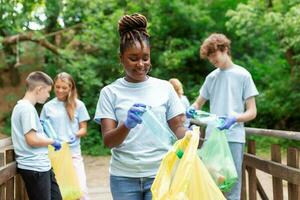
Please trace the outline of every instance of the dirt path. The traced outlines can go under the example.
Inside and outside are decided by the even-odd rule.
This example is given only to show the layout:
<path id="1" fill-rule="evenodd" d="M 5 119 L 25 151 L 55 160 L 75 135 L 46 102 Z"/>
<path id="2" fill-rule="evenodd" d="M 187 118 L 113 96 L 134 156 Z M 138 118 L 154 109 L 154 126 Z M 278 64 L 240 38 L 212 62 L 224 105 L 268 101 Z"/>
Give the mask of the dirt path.
<path id="1" fill-rule="evenodd" d="M 86 169 L 89 192 L 91 199 L 92 200 L 112 200 L 109 187 L 109 172 L 108 170 L 110 157 L 98 157 L 84 156 L 84 161 Z M 272 177 L 269 175 L 259 170 L 257 170 L 257 176 L 263 187 L 266 192 L 269 199 L 273 199 L 272 188 Z M 287 184 L 284 180 L 283 182 L 284 188 L 284 199 L 288 199 L 287 192 Z M 260 199 L 258 193 L 257 195 L 258 199 Z"/>
<path id="2" fill-rule="evenodd" d="M 110 157 L 98 157 L 84 156 L 84 160 L 87 177 L 87 181 L 89 190 L 89 193 L 91 200 L 112 200 L 109 187 L 109 163 Z"/>

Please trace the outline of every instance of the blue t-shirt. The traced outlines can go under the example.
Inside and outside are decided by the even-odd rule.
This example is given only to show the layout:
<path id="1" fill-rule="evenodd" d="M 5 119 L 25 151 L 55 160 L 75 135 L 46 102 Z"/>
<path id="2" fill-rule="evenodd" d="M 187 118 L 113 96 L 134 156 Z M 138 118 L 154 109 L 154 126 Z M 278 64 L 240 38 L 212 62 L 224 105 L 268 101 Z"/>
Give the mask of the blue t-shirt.
<path id="1" fill-rule="evenodd" d="M 233 66 L 227 69 L 222 70 L 218 68 L 216 69 L 207 76 L 203 85 L 200 90 L 200 95 L 205 99 L 210 101 L 210 112 L 218 116 L 222 116 L 237 115 L 245 112 L 245 104 L 246 100 L 250 97 L 257 96 L 258 92 L 252 78 L 250 73 L 245 69 L 237 65 L 233 65 Z M 245 134 L 244 123 L 236 123 L 232 128 L 228 130 L 226 134 L 228 141 L 233 142 L 245 143 Z M 209 137 L 212 128 L 209 124 L 206 130 L 206 136 Z"/>
<path id="2" fill-rule="evenodd" d="M 68 142 L 69 141 L 71 136 L 75 136 L 79 129 L 79 123 L 85 121 L 89 121 L 90 117 L 86 108 L 83 102 L 77 99 L 76 100 L 76 107 L 74 115 L 75 115 L 74 119 L 75 120 L 71 121 L 67 113 L 67 111 L 65 107 L 65 103 L 62 101 L 60 101 L 55 97 L 44 105 L 40 116 L 41 120 L 49 120 L 49 121 L 57 135 L 60 140 Z M 70 145 L 71 151 L 74 154 L 79 154 L 81 153 L 80 144 L 80 138 L 76 138 L 78 140 Z"/>
<path id="3" fill-rule="evenodd" d="M 151 106 L 153 112 L 162 125 L 169 129 L 167 121 L 179 115 L 184 113 L 184 109 L 174 89 L 170 83 L 166 81 L 151 77 L 149 77 L 146 81 L 138 83 L 127 82 L 124 78 L 118 79 L 114 82 L 101 90 L 96 110 L 95 119 L 96 122 L 100 123 L 101 119 L 106 118 L 116 121 L 119 125 L 125 121 L 127 117 L 127 113 L 130 107 L 135 103 L 142 103 L 148 106 Z M 155 176 L 161 161 L 168 149 L 159 142 L 153 142 L 155 139 L 151 130 L 147 129 L 142 123 L 131 129 L 122 144 L 112 149 L 112 156 L 110 168 L 110 173 L 115 176 L 136 177 L 153 177 Z"/>
<path id="4" fill-rule="evenodd" d="M 33 147 L 27 144 L 25 137 L 25 134 L 32 130 L 35 131 L 38 137 L 46 137 L 44 133 L 41 125 L 39 119 L 38 114 L 34 106 L 27 100 L 19 100 L 15 106 L 12 113 L 11 122 L 12 140 L 16 156 L 17 167 L 21 169 L 30 170 L 41 172 L 45 172 L 50 170 L 51 166 L 50 161 L 48 157 L 48 150 L 47 146 L 45 147 Z"/>

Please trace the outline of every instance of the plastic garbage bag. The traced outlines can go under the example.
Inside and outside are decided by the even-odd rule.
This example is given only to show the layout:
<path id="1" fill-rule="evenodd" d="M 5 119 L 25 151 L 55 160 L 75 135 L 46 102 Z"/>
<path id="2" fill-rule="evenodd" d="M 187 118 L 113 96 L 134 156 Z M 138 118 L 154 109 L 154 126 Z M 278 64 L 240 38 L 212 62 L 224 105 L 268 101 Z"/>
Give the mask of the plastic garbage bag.
<path id="1" fill-rule="evenodd" d="M 77 175 L 74 168 L 71 154 L 69 146 L 66 142 L 63 142 L 60 151 L 54 151 L 54 147 L 50 145 L 48 147 L 48 155 L 50 159 L 53 170 L 63 198 L 63 200 L 74 200 L 78 199 L 82 196 L 82 192 L 78 180 Z M 48 119 L 42 120 L 41 121 L 45 134 L 50 138 L 58 140 L 58 136 Z"/>
<path id="2" fill-rule="evenodd" d="M 210 173 L 213 179 L 220 189 L 224 192 L 230 191 L 232 187 L 238 179 L 237 171 L 236 170 L 230 149 L 225 135 L 225 131 L 221 131 L 215 127 L 212 133 L 208 139 L 204 143 L 202 148 L 198 152 L 199 155 L 206 167 Z"/>
<path id="3" fill-rule="evenodd" d="M 79 199 L 82 195 L 82 193 L 72 161 L 71 152 L 70 153 L 69 147 L 67 143 L 62 143 L 62 148 L 58 151 L 54 151 L 54 148 L 50 145 L 48 146 L 49 152 L 48 156 L 49 156 L 54 173 L 62 195 L 63 200 L 74 200 Z"/>
<path id="4" fill-rule="evenodd" d="M 194 129 L 193 131 L 188 131 L 183 139 L 177 141 L 163 159 L 155 179 L 151 188 L 153 199 L 154 200 L 226 200 L 222 193 L 212 179 L 209 173 L 197 154 L 197 150 L 199 139 L 199 130 Z M 183 155 L 179 156 L 178 152 L 182 151 Z"/>
<path id="5" fill-rule="evenodd" d="M 162 125 L 162 124 L 155 115 L 152 111 L 152 108 L 148 106 L 147 105 L 146 110 L 141 117 L 142 118 L 142 122 L 147 129 L 151 130 L 151 131 L 153 134 L 154 138 L 148 138 L 148 140 L 152 140 L 151 139 L 155 140 L 155 142 L 159 142 L 168 149 L 169 149 L 173 146 L 170 145 L 173 144 L 177 141 L 177 138 L 175 134 L 168 128 Z"/>
<path id="6" fill-rule="evenodd" d="M 48 118 L 44 119 L 46 120 L 40 120 L 45 133 L 48 137 L 54 139 L 58 139 L 58 137 Z"/>
<path id="7" fill-rule="evenodd" d="M 203 147 L 198 151 L 198 153 L 206 167 L 210 173 L 213 179 L 220 189 L 224 192 L 230 191 L 232 187 L 235 183 L 237 181 L 238 177 L 232 156 L 225 134 L 227 130 L 221 131 L 217 128 L 224 123 L 217 115 L 213 114 L 200 110 L 196 110 L 193 115 L 193 118 L 212 127 L 214 127 L 213 132 L 208 139 L 204 143 Z"/>
<path id="8" fill-rule="evenodd" d="M 221 121 L 220 121 L 217 115 L 213 114 L 200 110 L 196 110 L 193 114 L 192 118 L 197 120 L 198 121 L 202 123 L 208 124 L 212 124 L 217 126 L 221 123 L 223 122 Z"/>

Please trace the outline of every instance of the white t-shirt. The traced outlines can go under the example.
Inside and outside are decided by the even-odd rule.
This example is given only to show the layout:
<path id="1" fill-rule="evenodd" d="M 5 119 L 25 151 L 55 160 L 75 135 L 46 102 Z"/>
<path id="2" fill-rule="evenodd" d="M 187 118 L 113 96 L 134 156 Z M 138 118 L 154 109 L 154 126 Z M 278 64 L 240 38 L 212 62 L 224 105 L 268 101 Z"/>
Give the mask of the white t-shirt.
<path id="1" fill-rule="evenodd" d="M 151 109 L 159 120 L 164 126 L 168 127 L 167 121 L 185 112 L 184 109 L 179 99 L 172 86 L 169 82 L 155 78 L 149 77 L 146 81 L 138 83 L 132 83 L 127 81 L 123 78 L 120 78 L 111 84 L 105 87 L 101 91 L 96 110 L 95 119 L 96 122 L 100 123 L 101 119 L 106 118 L 115 120 L 119 125 L 126 120 L 128 111 L 131 106 L 136 103 L 142 103 L 153 108 Z M 161 161 L 168 149 L 162 146 L 160 142 L 154 143 L 149 141 L 149 137 L 151 137 L 151 130 L 147 129 L 142 123 L 131 129 L 122 144 L 112 149 L 112 156 L 110 169 L 110 173 L 115 176 L 136 177 L 153 177 L 155 176 Z"/>
<path id="2" fill-rule="evenodd" d="M 234 65 L 228 69 L 222 70 L 218 68 L 213 71 L 206 77 L 205 81 L 200 90 L 200 95 L 204 98 L 210 101 L 210 112 L 219 116 L 223 116 L 236 115 L 243 113 L 245 110 L 245 104 L 246 100 L 250 97 L 256 96 L 259 94 L 253 81 L 251 74 L 245 69 L 237 65 Z M 226 135 L 229 142 L 234 142 L 245 143 L 245 134 L 244 123 L 236 123 L 232 128 L 227 131 Z M 212 127 L 208 125 L 206 132 L 206 137 L 209 137 Z"/>
<path id="3" fill-rule="evenodd" d="M 27 144 L 25 138 L 25 134 L 32 130 L 36 131 L 37 137 L 46 137 L 46 135 L 44 134 L 42 126 L 39 120 L 38 114 L 34 106 L 27 100 L 19 100 L 15 106 L 12 113 L 11 122 L 12 133 L 11 135 L 14 148 L 16 156 L 17 167 L 21 169 L 30 170 L 41 172 L 45 172 L 50 170 L 51 165 L 50 161 L 48 157 L 48 150 L 47 146 L 43 147 L 33 147 Z"/>
<path id="4" fill-rule="evenodd" d="M 57 135 L 60 140 L 68 142 L 69 141 L 71 136 L 75 136 L 79 129 L 79 123 L 85 121 L 89 121 L 90 117 L 86 108 L 83 102 L 77 99 L 76 100 L 76 107 L 74 115 L 75 115 L 74 119 L 75 120 L 71 121 L 67 113 L 64 102 L 59 100 L 55 97 L 44 105 L 40 116 L 41 120 L 49 120 L 49 121 Z M 80 144 L 80 138 L 77 138 L 77 141 L 71 144 L 70 145 L 71 152 L 74 154 L 79 154 L 81 153 Z"/>

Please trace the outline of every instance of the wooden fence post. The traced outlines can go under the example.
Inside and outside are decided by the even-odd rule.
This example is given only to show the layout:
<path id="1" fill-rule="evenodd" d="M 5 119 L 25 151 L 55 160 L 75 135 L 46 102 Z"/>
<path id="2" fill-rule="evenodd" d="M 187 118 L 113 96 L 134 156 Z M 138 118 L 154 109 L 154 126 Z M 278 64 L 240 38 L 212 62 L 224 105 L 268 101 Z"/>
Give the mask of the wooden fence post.
<path id="1" fill-rule="evenodd" d="M 241 196 L 241 200 L 247 200 L 247 192 L 246 177 L 246 170 L 244 162 L 242 165 L 242 183 Z"/>
<path id="2" fill-rule="evenodd" d="M 14 200 L 14 177 L 12 178 L 11 179 L 7 181 L 6 186 L 6 200 Z M 5 152 L 5 158 L 6 164 L 8 164 L 14 161 L 14 150 L 12 149 L 7 149 Z"/>
<path id="3" fill-rule="evenodd" d="M 17 174 L 16 177 L 16 189 L 15 187 L 16 195 L 16 199 L 25 200 L 27 199 L 28 200 L 28 198 L 24 182 L 20 174 Z"/>
<path id="4" fill-rule="evenodd" d="M 273 199 L 276 200 L 283 200 L 283 186 L 282 179 L 272 176 L 273 192 Z M 281 155 L 280 146 L 276 144 L 272 144 L 271 149 L 271 160 L 276 162 L 281 163 Z"/>
<path id="5" fill-rule="evenodd" d="M 257 191 L 256 174 L 256 169 L 252 167 L 247 167 L 248 171 L 249 183 L 249 199 L 254 200 L 258 199 L 257 198 Z M 248 153 L 251 154 L 255 155 L 256 153 L 255 141 L 251 140 L 249 140 L 248 143 Z"/>
<path id="6" fill-rule="evenodd" d="M 287 151 L 287 165 L 295 168 L 299 168 L 299 152 L 297 148 L 293 148 L 289 147 Z M 291 183 L 288 183 L 288 196 L 289 200 L 299 200 L 300 198 L 299 190 L 299 186 Z"/>
<path id="7" fill-rule="evenodd" d="M 0 199 L 2 199 L 0 200 L 5 199 L 5 184 L 1 184 L 3 185 L 0 185 Z M 5 164 L 5 153 L 1 151 L 0 154 L 0 167 L 4 166 Z"/>

